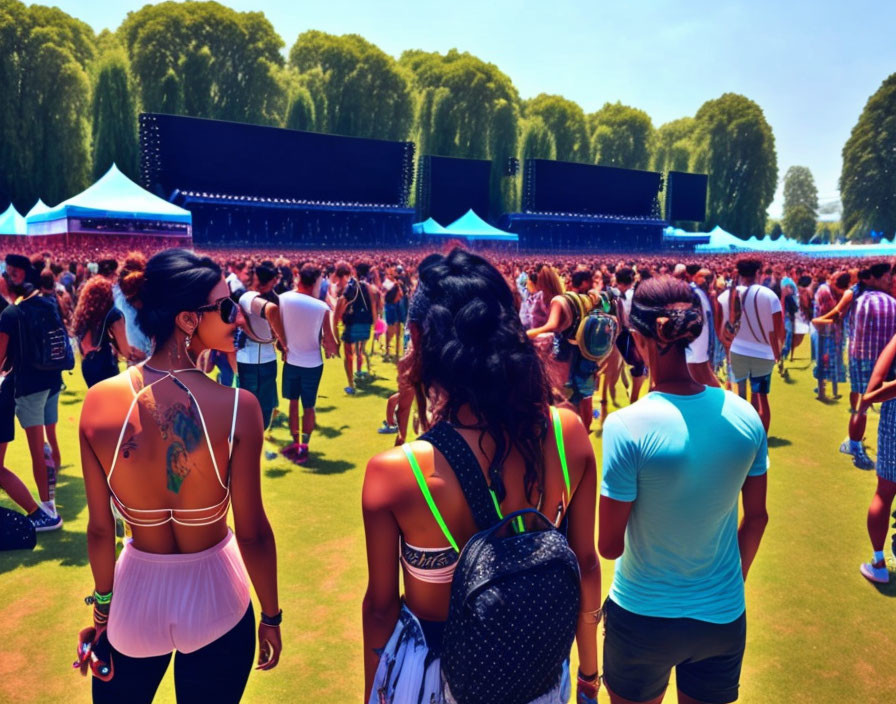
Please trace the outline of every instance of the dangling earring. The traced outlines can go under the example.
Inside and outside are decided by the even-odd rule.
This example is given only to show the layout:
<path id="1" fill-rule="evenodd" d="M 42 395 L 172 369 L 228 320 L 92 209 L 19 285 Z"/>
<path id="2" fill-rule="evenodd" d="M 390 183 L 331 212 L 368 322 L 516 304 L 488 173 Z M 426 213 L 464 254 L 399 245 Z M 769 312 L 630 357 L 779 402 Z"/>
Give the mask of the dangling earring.
<path id="1" fill-rule="evenodd" d="M 191 331 L 190 333 L 186 335 L 185 342 L 185 348 L 188 352 L 190 347 L 193 334 Z"/>

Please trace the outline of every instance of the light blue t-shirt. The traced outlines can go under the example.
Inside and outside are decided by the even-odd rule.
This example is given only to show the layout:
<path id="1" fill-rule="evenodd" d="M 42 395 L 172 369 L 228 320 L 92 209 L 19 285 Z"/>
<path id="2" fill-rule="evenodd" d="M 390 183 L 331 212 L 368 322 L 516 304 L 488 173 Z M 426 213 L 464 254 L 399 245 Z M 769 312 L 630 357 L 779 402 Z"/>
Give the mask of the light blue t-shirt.
<path id="1" fill-rule="evenodd" d="M 609 415 L 603 429 L 603 464 L 602 495 L 633 504 L 626 531 L 624 554 L 616 561 L 614 578 L 609 595 L 620 607 L 640 615 L 671 618 L 691 618 L 714 623 L 730 623 L 745 611 L 744 585 L 737 538 L 739 494 L 746 477 L 763 475 L 768 469 L 767 437 L 758 415 L 749 403 L 724 389 L 710 387 L 691 397 L 652 392 L 635 404 Z"/>

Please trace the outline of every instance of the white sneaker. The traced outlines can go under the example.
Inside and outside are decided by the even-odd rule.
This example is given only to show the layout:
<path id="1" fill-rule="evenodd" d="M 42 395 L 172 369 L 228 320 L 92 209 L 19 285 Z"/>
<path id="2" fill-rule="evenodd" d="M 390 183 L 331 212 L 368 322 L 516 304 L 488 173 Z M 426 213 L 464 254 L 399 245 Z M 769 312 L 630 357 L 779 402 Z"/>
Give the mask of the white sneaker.
<path id="1" fill-rule="evenodd" d="M 841 444 L 840 443 L 839 451 L 844 454 L 851 455 L 853 454 L 850 444 L 850 438 L 847 436 Z"/>
<path id="2" fill-rule="evenodd" d="M 885 584 L 889 583 L 889 572 L 885 564 L 881 567 L 875 567 L 869 563 L 863 563 L 860 567 L 860 573 L 868 580 L 875 583 Z"/>

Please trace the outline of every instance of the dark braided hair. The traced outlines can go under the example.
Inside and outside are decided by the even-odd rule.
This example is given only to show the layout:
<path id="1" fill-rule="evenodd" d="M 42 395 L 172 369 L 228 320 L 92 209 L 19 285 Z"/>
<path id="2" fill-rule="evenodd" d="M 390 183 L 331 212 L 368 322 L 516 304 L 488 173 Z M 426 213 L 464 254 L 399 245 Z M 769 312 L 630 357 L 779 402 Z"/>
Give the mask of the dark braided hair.
<path id="1" fill-rule="evenodd" d="M 629 321 L 633 328 L 645 337 L 656 340 L 659 344 L 660 353 L 664 354 L 674 347 L 683 350 L 701 334 L 704 322 L 702 308 L 698 299 L 689 284 L 670 276 L 661 276 L 642 281 L 634 294 Z"/>
<path id="2" fill-rule="evenodd" d="M 502 274 L 485 259 L 457 247 L 446 256 L 430 255 L 418 266 L 419 285 L 411 304 L 409 323 L 417 326 L 421 332 L 415 351 L 418 361 L 412 377 L 423 393 L 434 388 L 441 392 L 442 401 L 436 411 L 436 420 L 446 420 L 460 428 L 459 410 L 467 405 L 479 421 L 475 427 L 482 431 L 479 444 L 487 433 L 496 444 L 488 469 L 489 482 L 500 502 L 506 494 L 502 476 L 503 465 L 513 448 L 519 452 L 525 463 L 525 485 L 528 496 L 534 487 L 543 492 L 544 472 L 543 443 L 547 433 L 550 397 L 543 367 L 534 347 L 527 337 L 514 307 L 512 293 Z"/>

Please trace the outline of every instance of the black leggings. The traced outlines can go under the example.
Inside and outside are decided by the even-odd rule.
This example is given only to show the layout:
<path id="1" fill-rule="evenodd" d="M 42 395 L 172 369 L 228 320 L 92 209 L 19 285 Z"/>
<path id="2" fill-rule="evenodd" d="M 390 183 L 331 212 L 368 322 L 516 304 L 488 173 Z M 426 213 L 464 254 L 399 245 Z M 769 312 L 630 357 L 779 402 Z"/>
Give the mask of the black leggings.
<path id="1" fill-rule="evenodd" d="M 220 704 L 236 703 L 240 701 L 252 667 L 255 653 L 255 618 L 251 603 L 244 616 L 234 628 L 213 642 L 191 653 L 176 652 L 174 660 L 174 674 L 177 704 L 213 702 Z M 112 649 L 114 673 L 112 680 L 106 683 L 93 676 L 92 681 L 93 703 L 99 704 L 127 702 L 131 704 L 151 704 L 159 685 L 169 666 L 172 654 L 143 658 L 135 658 L 124 655 Z"/>

